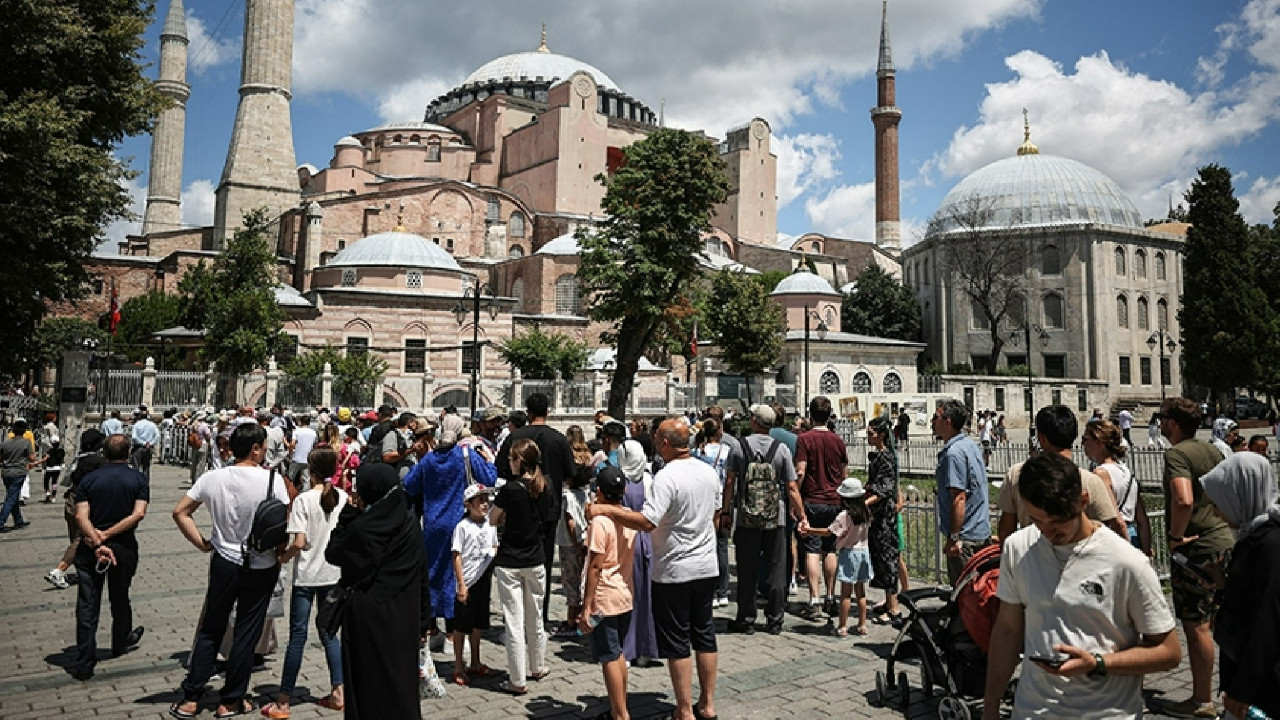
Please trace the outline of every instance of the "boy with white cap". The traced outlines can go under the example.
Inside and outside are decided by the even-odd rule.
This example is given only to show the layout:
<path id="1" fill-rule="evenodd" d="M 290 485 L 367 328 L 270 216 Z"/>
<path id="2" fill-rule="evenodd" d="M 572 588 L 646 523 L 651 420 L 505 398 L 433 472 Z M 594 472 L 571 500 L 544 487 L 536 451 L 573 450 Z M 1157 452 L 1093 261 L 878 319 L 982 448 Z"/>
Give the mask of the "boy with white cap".
<path id="1" fill-rule="evenodd" d="M 492 564 L 498 545 L 497 528 L 487 520 L 491 499 L 483 485 L 474 482 L 464 490 L 463 496 L 467 514 L 455 528 L 451 545 L 457 587 L 453 623 L 453 640 L 455 655 L 455 671 L 452 680 L 459 685 L 468 685 L 467 675 L 486 677 L 494 673 L 480 661 L 481 631 L 490 627 L 489 612 L 491 596 Z M 464 670 L 463 659 L 464 644 L 470 635 L 471 665 Z"/>

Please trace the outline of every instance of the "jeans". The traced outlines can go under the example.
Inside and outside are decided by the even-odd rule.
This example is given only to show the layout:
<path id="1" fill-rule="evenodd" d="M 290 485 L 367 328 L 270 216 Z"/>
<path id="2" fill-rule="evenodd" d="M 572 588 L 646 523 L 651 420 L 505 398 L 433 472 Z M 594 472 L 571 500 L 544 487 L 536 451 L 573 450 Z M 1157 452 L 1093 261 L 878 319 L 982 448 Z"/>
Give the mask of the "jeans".
<path id="1" fill-rule="evenodd" d="M 494 577 L 498 585 L 500 604 L 504 615 L 505 637 L 504 642 L 507 653 L 509 682 L 516 687 L 526 687 L 526 675 L 530 669 L 535 673 L 544 672 L 547 636 L 541 617 L 546 580 L 544 567 L 538 566 L 529 568 L 495 568 Z"/>
<path id="2" fill-rule="evenodd" d="M 322 597 L 334 586 L 306 587 L 294 585 L 291 593 L 289 628 L 289 638 L 285 656 L 280 684 L 280 693 L 290 695 L 294 692 L 304 650 L 308 636 L 308 626 L 315 597 Z M 325 652 L 326 660 L 329 670 L 331 688 L 343 684 L 341 645 L 339 639 L 320 632 L 319 637 Z"/>
<path id="3" fill-rule="evenodd" d="M 207 681 L 213 673 L 216 652 L 225 632 L 232 606 L 237 609 L 231 651 L 227 658 L 225 681 L 220 693 L 222 705 L 235 708 L 247 691 L 253 662 L 254 649 L 262 632 L 271 595 L 280 571 L 279 564 L 265 569 L 246 569 L 223 558 L 216 551 L 211 554 L 204 613 L 198 632 L 187 675 L 181 685 L 185 701 L 199 700 Z"/>
<path id="4" fill-rule="evenodd" d="M 130 466 L 137 470 L 149 479 L 150 477 L 150 466 L 152 458 L 152 450 L 149 446 L 136 444 L 132 446 L 132 451 L 130 459 Z"/>
<path id="5" fill-rule="evenodd" d="M 210 441 L 205 441 L 199 449 L 192 449 L 191 457 L 190 474 L 189 479 L 192 484 L 209 469 L 210 451 Z"/>
<path id="6" fill-rule="evenodd" d="M 75 566 L 78 574 L 76 616 L 76 637 L 77 655 L 74 668 L 80 673 L 91 674 L 97 660 L 97 647 L 96 636 L 99 624 L 103 586 L 107 584 L 112 616 L 112 655 L 118 655 L 127 650 L 126 639 L 132 628 L 132 614 L 129 590 L 138 565 L 138 550 L 136 542 L 111 540 L 107 543 L 115 555 L 117 563 L 102 574 L 96 571 L 97 562 L 94 551 L 86 545 L 79 545 L 75 558 Z"/>
<path id="7" fill-rule="evenodd" d="M 716 545 L 718 576 L 715 594 L 715 598 L 728 598 L 730 576 L 729 547 L 730 532 L 726 530 L 716 529 Z M 741 559 L 738 564 L 741 565 Z"/>
<path id="8" fill-rule="evenodd" d="M 15 523 L 15 527 L 24 525 L 25 522 L 19 502 L 21 491 L 26 479 L 25 475 L 15 477 L 4 477 L 5 493 L 3 504 L 0 508 L 0 527 L 4 526 L 12 513 Z"/>
<path id="9" fill-rule="evenodd" d="M 784 574 L 786 566 L 788 532 L 784 526 L 768 530 L 738 528 L 733 538 L 738 551 L 737 621 L 754 622 L 757 615 L 755 597 L 758 572 L 766 589 L 765 619 L 770 626 L 781 626 L 789 587 L 789 580 Z"/>

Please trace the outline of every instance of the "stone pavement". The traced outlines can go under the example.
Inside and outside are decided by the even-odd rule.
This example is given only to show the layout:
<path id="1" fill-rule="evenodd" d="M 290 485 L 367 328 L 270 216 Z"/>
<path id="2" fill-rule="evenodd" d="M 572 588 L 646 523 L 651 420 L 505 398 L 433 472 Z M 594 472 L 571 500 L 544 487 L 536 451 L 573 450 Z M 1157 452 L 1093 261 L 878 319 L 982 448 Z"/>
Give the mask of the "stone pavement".
<path id="1" fill-rule="evenodd" d="M 65 548 L 66 538 L 60 504 L 28 503 L 29 528 L 0 537 L 0 718 L 167 717 L 167 705 L 175 700 L 205 589 L 208 559 L 183 540 L 169 516 L 185 487 L 186 469 L 154 466 L 150 513 L 139 529 L 141 563 L 132 590 L 135 623 L 147 627 L 140 648 L 120 658 L 100 661 L 93 679 L 83 684 L 68 676 L 74 641 L 75 589 L 56 590 L 42 578 Z M 875 672 L 884 668 L 896 631 L 873 625 L 870 636 L 854 640 L 831 637 L 825 626 L 788 615 L 783 635 L 719 635 L 720 663 L 717 704 L 720 717 L 758 719 L 792 717 L 886 718 L 903 716 L 901 711 L 873 706 Z M 552 640 L 547 648 L 551 674 L 519 699 L 498 692 L 496 679 L 469 687 L 449 686 L 447 698 L 422 700 L 424 718 L 592 718 L 607 708 L 600 670 L 588 661 L 584 642 Z M 297 719 L 338 717 L 313 703 L 327 692 L 327 669 L 311 623 L 312 634 L 305 654 L 293 711 Z M 672 708 L 668 674 L 664 666 L 631 670 L 629 704 L 634 718 L 660 717 Z M 258 698 L 276 690 L 287 636 L 287 620 L 275 620 L 281 648 L 251 681 L 251 690 Z M 1147 687 L 1180 699 L 1188 694 L 1189 672 L 1184 661 L 1179 671 L 1147 679 Z M 935 718 L 937 701 L 919 693 L 919 668 L 902 663 L 916 689 L 907 717 Z M 486 636 L 481 658 L 491 667 L 505 668 L 495 597 L 495 630 Z M 99 636 L 100 653 L 106 654 L 110 616 L 105 597 Z M 452 650 L 435 654 L 440 674 L 447 679 L 452 671 Z M 563 618 L 564 600 L 557 592 L 552 599 L 552 618 Z M 720 627 L 732 617 L 733 605 L 716 611 Z M 202 717 L 211 717 L 213 702 L 205 700 Z M 207 527 L 207 512 L 199 512 L 196 519 Z"/>

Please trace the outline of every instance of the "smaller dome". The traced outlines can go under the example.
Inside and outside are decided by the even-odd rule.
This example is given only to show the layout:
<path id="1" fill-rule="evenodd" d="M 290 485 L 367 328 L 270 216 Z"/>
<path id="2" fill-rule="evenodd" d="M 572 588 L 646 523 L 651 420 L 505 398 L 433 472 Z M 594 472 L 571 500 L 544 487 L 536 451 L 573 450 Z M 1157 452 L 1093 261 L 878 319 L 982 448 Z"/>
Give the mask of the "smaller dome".
<path id="1" fill-rule="evenodd" d="M 310 175 L 314 175 L 319 172 L 318 168 L 314 165 L 310 163 L 303 163 L 297 167 L 297 171 L 301 172 L 302 170 L 306 170 Z"/>
<path id="2" fill-rule="evenodd" d="M 313 304 L 302 295 L 298 290 L 291 286 L 282 283 L 276 285 L 273 289 L 277 304 L 283 307 L 313 307 Z"/>
<path id="3" fill-rule="evenodd" d="M 813 273 L 803 266 L 801 269 L 785 278 L 779 283 L 770 295 L 774 296 L 785 295 L 822 295 L 839 296 L 840 294 L 834 290 L 828 281 Z"/>
<path id="4" fill-rule="evenodd" d="M 423 237 L 407 232 L 391 231 L 368 236 L 352 243 L 327 263 L 326 267 L 398 267 L 418 269 L 432 269 L 461 273 L 461 268 L 453 257 L 437 245 Z"/>
<path id="5" fill-rule="evenodd" d="M 351 135 L 347 135 L 338 140 L 335 144 L 335 147 L 358 147 L 362 149 L 363 145 L 360 140 Z"/>
<path id="6" fill-rule="evenodd" d="M 581 247 L 573 233 L 567 233 L 556 238 L 550 241 L 540 248 L 535 254 L 564 256 L 579 255 L 581 252 Z"/>

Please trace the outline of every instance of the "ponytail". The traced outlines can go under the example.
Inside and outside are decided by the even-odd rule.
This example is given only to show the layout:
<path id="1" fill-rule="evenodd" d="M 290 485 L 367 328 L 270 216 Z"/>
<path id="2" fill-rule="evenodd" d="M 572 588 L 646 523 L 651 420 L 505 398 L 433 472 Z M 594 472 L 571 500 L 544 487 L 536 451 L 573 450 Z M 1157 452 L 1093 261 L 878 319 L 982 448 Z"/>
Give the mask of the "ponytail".
<path id="1" fill-rule="evenodd" d="M 324 486 L 319 503 L 327 519 L 336 506 L 340 499 L 337 491 L 328 480 L 336 473 L 339 458 L 336 450 L 327 446 L 314 448 L 308 455 L 307 459 L 313 486 L 323 482 Z"/>

